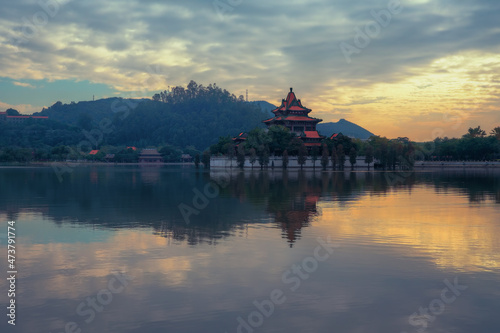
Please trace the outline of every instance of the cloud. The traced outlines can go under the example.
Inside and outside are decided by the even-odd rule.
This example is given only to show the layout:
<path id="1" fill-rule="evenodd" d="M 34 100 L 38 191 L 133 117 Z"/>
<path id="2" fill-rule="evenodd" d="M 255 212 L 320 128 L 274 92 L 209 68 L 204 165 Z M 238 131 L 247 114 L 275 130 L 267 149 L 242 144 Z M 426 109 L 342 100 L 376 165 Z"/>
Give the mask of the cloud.
<path id="1" fill-rule="evenodd" d="M 28 83 L 26 83 L 14 81 L 13 84 L 17 86 L 30 88 L 34 88 L 36 87 Z"/>
<path id="2" fill-rule="evenodd" d="M 450 80 L 463 79 L 459 64 L 451 66 L 442 60 L 473 55 L 472 61 L 499 53 L 500 31 L 496 22 L 500 11 L 500 2 L 492 0 L 464 1 L 449 0 L 421 1 L 412 0 L 404 1 L 401 13 L 392 16 L 389 24 L 381 29 L 360 52 L 352 55 L 352 62 L 348 64 L 339 46 L 343 42 L 355 45 L 356 29 L 364 30 L 367 23 L 375 22 L 373 14 L 387 9 L 389 0 L 379 0 L 368 2 L 341 0 L 333 2 L 326 0 L 277 0 L 272 2 L 260 0 L 242 2 L 220 16 L 210 1 L 195 0 L 183 2 L 146 0 L 118 1 L 72 1 L 60 6 L 57 14 L 40 27 L 37 35 L 15 48 L 11 44 L 12 37 L 23 37 L 24 17 L 33 22 L 33 16 L 42 9 L 33 1 L 4 1 L 0 15 L 0 70 L 4 76 L 14 79 L 81 80 L 108 85 L 123 93 L 143 90 L 148 91 L 164 90 L 167 86 L 184 85 L 192 79 L 204 84 L 216 83 L 240 95 L 247 89 L 253 97 L 278 103 L 292 85 L 307 105 L 320 112 L 331 108 L 326 105 L 366 105 L 358 96 L 366 96 L 368 102 L 382 95 L 393 101 L 400 98 L 393 93 L 413 78 L 427 76 L 428 80 L 415 86 L 417 91 L 436 90 L 432 75 L 450 74 Z M 470 81 L 482 80 L 484 89 L 498 89 L 494 72 L 500 62 L 498 57 L 491 56 L 491 61 L 482 68 L 468 68 Z M 148 67 L 162 67 L 161 80 L 149 80 Z M 352 117 L 359 117 L 359 112 L 353 109 Z M 386 91 L 379 91 L 382 84 Z"/>
<path id="3" fill-rule="evenodd" d="M 20 112 L 22 114 L 32 114 L 32 113 L 40 111 L 39 107 L 28 104 L 24 104 L 12 105 L 0 101 L 0 110 L 4 111 L 11 108 L 16 110 Z"/>

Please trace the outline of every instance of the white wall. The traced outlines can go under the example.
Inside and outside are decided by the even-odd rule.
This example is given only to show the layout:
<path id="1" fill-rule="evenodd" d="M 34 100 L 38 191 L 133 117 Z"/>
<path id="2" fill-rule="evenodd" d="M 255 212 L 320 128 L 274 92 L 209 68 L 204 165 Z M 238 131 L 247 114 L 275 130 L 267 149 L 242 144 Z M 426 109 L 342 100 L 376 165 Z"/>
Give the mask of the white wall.
<path id="1" fill-rule="evenodd" d="M 217 157 L 211 156 L 210 167 L 221 168 L 237 168 L 238 166 L 237 161 L 235 156 L 231 161 L 226 157 Z M 268 167 L 271 168 L 273 164 L 275 168 L 282 168 L 282 156 L 270 156 Z M 300 168 L 297 157 L 289 156 L 289 162 L 287 168 Z M 359 168 L 361 167 L 366 168 L 365 157 L 363 156 L 358 156 L 356 161 L 355 168 Z M 313 168 L 313 162 L 310 157 L 308 157 L 303 167 L 306 168 Z M 245 159 L 245 168 L 251 168 L 252 166 L 247 155 Z M 315 164 L 316 168 L 322 168 L 321 161 L 321 156 L 319 156 Z M 346 156 L 346 160 L 344 168 L 350 168 L 351 166 L 348 156 Z M 260 168 L 260 165 L 257 160 L 252 167 L 256 168 Z M 331 162 L 330 159 L 328 164 L 327 169 L 331 169 Z M 373 162 L 369 165 L 373 168 Z M 337 169 L 339 166 L 337 163 Z"/>

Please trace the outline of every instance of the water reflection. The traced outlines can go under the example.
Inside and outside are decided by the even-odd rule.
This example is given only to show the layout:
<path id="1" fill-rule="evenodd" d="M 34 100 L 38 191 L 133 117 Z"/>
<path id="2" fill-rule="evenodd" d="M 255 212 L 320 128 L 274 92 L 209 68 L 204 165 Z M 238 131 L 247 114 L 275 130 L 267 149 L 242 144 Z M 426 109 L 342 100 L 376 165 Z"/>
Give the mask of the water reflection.
<path id="1" fill-rule="evenodd" d="M 404 191 L 411 193 L 416 186 L 432 187 L 437 194 L 456 193 L 467 197 L 471 205 L 489 202 L 500 203 L 500 177 L 493 171 L 487 172 L 471 171 L 467 172 L 429 173 L 412 174 L 399 183 L 390 186 L 384 173 L 357 172 L 265 171 L 243 172 L 233 169 L 228 175 L 228 185 L 220 188 L 219 196 L 209 199 L 208 205 L 197 214 L 192 214 L 187 224 L 179 210 L 179 204 L 184 203 L 192 208 L 196 190 L 202 191 L 206 185 L 217 180 L 224 171 L 198 172 L 191 168 L 135 167 L 91 167 L 87 168 L 76 168 L 60 183 L 51 168 L 3 168 L 0 173 L 0 213 L 5 213 L 8 219 L 15 220 L 22 211 L 40 212 L 43 216 L 57 224 L 65 223 L 90 224 L 95 227 L 116 228 L 144 227 L 153 229 L 156 234 L 195 244 L 201 241 L 215 242 L 243 229 L 247 224 L 272 222 L 283 231 L 283 235 L 292 246 L 300 237 L 301 230 L 308 227 L 319 214 L 317 202 L 337 202 L 340 206 L 351 205 L 367 197 L 383 195 Z M 427 193 L 425 198 L 417 198 L 413 200 L 424 200 L 432 195 Z M 451 211 L 447 216 L 448 220 L 454 215 Z"/>
<path id="2" fill-rule="evenodd" d="M 75 320 L 85 332 L 156 332 L 235 331 L 238 317 L 254 311 L 253 300 L 264 300 L 274 288 L 283 288 L 282 273 L 311 254 L 317 238 L 329 236 L 342 244 L 341 249 L 303 284 L 267 322 L 261 331 L 301 331 L 330 332 L 333 326 L 343 332 L 370 331 L 411 331 L 407 317 L 439 295 L 444 278 L 452 279 L 456 275 L 469 286 L 468 292 L 432 324 L 435 331 L 492 331 L 500 324 L 493 314 L 498 302 L 500 228 L 498 224 L 500 187 L 498 174 L 491 172 L 418 173 L 390 186 L 384 173 L 358 172 L 267 171 L 241 172 L 233 169 L 217 195 L 186 224 L 177 206 L 182 203 L 193 205 L 194 189 L 203 190 L 207 184 L 220 180 L 222 170 L 203 171 L 181 168 L 96 167 L 76 168 L 61 184 L 50 168 L 0 169 L 0 220 L 17 220 L 22 250 L 19 261 L 21 275 L 19 300 L 24 316 L 19 332 L 62 331 L 66 322 Z M 134 275 L 134 282 L 88 325 L 74 312 L 79 303 L 103 289 L 115 270 Z M 5 290 L 6 282 L 0 281 L 0 289 Z"/>

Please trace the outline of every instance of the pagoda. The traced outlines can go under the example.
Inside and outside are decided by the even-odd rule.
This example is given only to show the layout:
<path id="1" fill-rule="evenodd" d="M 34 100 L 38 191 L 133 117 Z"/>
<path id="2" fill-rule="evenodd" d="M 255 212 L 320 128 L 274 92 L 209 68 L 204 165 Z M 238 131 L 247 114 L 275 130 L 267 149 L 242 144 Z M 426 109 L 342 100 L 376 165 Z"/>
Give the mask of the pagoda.
<path id="1" fill-rule="evenodd" d="M 301 103 L 300 99 L 297 99 L 292 87 L 289 92 L 286 99 L 283 99 L 281 105 L 272 111 L 276 115 L 272 118 L 263 121 L 268 127 L 274 125 L 280 125 L 288 128 L 291 132 L 296 134 L 304 143 L 306 147 L 321 146 L 321 142 L 325 137 L 319 134 L 315 126 L 323 119 L 314 118 L 309 116 L 311 109 L 304 107 Z"/>

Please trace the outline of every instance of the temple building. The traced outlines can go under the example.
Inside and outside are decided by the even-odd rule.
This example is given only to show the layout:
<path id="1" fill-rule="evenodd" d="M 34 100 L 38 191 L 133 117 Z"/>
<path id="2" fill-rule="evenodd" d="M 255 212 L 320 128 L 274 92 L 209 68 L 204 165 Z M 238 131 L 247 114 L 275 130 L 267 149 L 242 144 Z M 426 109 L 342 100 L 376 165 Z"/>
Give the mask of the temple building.
<path id="1" fill-rule="evenodd" d="M 280 106 L 272 111 L 276 115 L 272 118 L 263 121 L 268 127 L 274 125 L 281 125 L 287 127 L 291 132 L 296 134 L 304 143 L 308 147 L 321 146 L 321 142 L 325 137 L 319 134 L 315 126 L 323 119 L 314 118 L 309 116 L 311 109 L 304 107 L 301 103 L 300 99 L 297 99 L 292 87 L 285 100 L 284 98 Z"/>
<path id="2" fill-rule="evenodd" d="M 158 149 L 151 148 L 153 149 L 145 148 L 147 149 L 142 149 L 142 150 L 139 156 L 139 163 L 162 163 L 163 159 L 161 155 L 157 150 Z"/>

